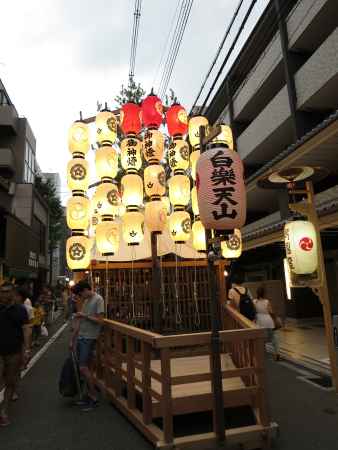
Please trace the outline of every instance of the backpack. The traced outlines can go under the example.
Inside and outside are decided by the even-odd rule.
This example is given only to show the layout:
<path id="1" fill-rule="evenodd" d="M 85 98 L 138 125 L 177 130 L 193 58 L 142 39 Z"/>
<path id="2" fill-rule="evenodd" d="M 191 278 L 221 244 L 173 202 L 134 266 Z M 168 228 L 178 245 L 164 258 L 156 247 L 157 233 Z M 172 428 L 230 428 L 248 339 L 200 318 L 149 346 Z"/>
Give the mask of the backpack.
<path id="1" fill-rule="evenodd" d="M 241 293 L 238 289 L 234 288 L 236 292 L 240 295 L 239 305 L 239 309 L 240 313 L 248 319 L 252 321 L 254 321 L 256 317 L 256 310 L 253 302 L 251 298 L 248 294 L 247 290 L 246 288 L 244 293 Z"/>
<path id="2" fill-rule="evenodd" d="M 73 354 L 67 358 L 62 368 L 59 381 L 59 390 L 60 394 L 64 397 L 74 397 L 77 395 L 81 395 L 81 390 L 79 370 L 78 365 Z"/>

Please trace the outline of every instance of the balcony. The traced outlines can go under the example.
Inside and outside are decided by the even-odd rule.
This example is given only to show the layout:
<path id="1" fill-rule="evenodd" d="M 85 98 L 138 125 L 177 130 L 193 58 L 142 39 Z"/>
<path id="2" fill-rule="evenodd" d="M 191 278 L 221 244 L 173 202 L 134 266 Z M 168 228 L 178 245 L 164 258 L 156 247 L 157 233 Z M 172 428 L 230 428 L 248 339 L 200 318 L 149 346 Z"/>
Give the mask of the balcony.
<path id="1" fill-rule="evenodd" d="M 18 115 L 14 106 L 7 104 L 0 104 L 0 136 L 10 136 L 17 135 L 18 127 Z"/>
<path id="2" fill-rule="evenodd" d="M 15 163 L 13 153 L 11 149 L 9 148 L 0 148 L 0 176 L 7 179 L 11 178 L 15 173 Z"/>

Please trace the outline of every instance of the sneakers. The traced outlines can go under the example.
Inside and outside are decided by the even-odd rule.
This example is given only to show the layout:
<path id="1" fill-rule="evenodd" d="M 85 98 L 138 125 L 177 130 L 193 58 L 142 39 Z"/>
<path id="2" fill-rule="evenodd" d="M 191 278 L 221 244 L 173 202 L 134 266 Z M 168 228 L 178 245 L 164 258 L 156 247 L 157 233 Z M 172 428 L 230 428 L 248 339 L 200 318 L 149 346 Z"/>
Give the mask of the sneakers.
<path id="1" fill-rule="evenodd" d="M 10 422 L 7 416 L 0 415 L 0 426 L 5 427 L 10 425 Z"/>
<path id="2" fill-rule="evenodd" d="M 97 399 L 95 400 L 92 399 L 88 397 L 88 401 L 81 406 L 81 411 L 88 412 L 86 411 L 91 411 L 93 409 L 98 406 L 99 403 Z"/>

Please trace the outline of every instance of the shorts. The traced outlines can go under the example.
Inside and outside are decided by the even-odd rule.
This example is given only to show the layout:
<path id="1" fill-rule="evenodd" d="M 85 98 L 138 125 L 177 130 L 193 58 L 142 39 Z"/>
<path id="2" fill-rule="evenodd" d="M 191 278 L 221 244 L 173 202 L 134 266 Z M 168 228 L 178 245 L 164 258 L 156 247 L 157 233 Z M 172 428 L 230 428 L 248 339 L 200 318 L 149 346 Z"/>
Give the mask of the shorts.
<path id="1" fill-rule="evenodd" d="M 4 381 L 5 386 L 14 386 L 17 382 L 18 376 L 20 376 L 21 369 L 22 363 L 22 352 L 6 355 L 0 355 L 0 387 Z"/>
<path id="2" fill-rule="evenodd" d="M 89 367 L 89 365 L 92 359 L 95 348 L 96 343 L 96 339 L 92 339 L 84 338 L 81 337 L 77 339 L 77 354 L 79 367 Z"/>

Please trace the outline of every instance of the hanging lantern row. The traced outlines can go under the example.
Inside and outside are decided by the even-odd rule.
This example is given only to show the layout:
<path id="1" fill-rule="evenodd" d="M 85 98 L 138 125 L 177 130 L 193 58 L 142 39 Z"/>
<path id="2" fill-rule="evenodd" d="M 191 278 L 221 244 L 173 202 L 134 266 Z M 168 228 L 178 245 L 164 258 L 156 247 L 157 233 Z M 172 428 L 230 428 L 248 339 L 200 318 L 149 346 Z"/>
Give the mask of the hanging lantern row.
<path id="1" fill-rule="evenodd" d="M 167 184 L 165 170 L 163 166 L 165 139 L 159 128 L 163 121 L 163 105 L 156 95 L 150 94 L 140 106 L 130 102 L 122 106 L 120 112 L 120 126 L 124 135 L 120 145 L 120 151 L 114 146 L 117 136 L 117 117 L 106 109 L 98 113 L 95 121 L 97 147 L 95 158 L 96 173 L 100 181 L 90 202 L 86 195 L 89 183 L 89 168 L 85 157 L 90 147 L 89 126 L 82 121 L 74 122 L 69 132 L 69 148 L 73 158 L 68 164 L 68 186 L 73 195 L 67 206 L 67 224 L 74 232 L 67 245 L 67 258 L 70 269 L 87 268 L 92 241 L 88 236 L 88 227 L 95 236 L 97 250 L 104 256 L 118 252 L 120 235 L 128 245 L 138 245 L 144 238 L 144 225 L 152 232 L 161 233 L 167 225 L 174 243 L 186 243 L 192 234 L 193 247 L 200 252 L 206 252 L 205 227 L 210 227 L 210 217 L 217 221 L 217 229 L 228 229 L 240 223 L 246 215 L 239 210 L 243 204 L 241 179 L 243 175 L 242 163 L 233 149 L 231 129 L 225 126 L 213 142 L 220 145 L 220 149 L 207 150 L 200 158 L 199 139 L 200 125 L 208 127 L 208 121 L 204 116 L 192 117 L 189 122 L 185 109 L 179 104 L 172 105 L 166 112 L 166 122 L 171 138 L 167 152 L 167 159 L 172 173 Z M 115 179 L 119 169 L 119 157 L 124 172 L 119 189 Z M 142 155 L 147 164 L 142 177 L 138 174 L 142 167 Z M 195 221 L 185 209 L 191 203 Z M 229 163 L 227 151 L 232 153 L 232 163 L 228 168 L 224 161 Z M 184 136 L 188 134 L 192 150 L 191 154 Z M 204 198 L 214 200 L 212 205 L 203 205 Z M 210 186 L 214 186 L 214 199 L 209 194 Z M 144 130 L 143 140 L 138 136 L 143 126 Z M 169 198 L 165 196 L 168 184 Z M 196 181 L 196 186 L 189 176 Z M 144 206 L 144 214 L 140 211 Z"/>

